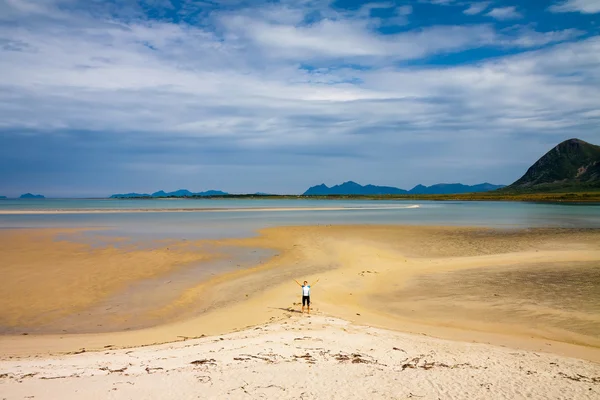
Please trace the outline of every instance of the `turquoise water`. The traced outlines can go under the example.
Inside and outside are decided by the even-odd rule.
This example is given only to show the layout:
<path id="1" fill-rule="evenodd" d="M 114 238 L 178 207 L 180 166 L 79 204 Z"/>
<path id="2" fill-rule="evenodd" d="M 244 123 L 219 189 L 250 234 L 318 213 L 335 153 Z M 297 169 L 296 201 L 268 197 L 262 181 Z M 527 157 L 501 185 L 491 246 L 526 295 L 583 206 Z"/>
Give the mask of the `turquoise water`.
<path id="1" fill-rule="evenodd" d="M 285 225 L 350 224 L 458 225 L 513 228 L 544 227 L 600 228 L 600 204 L 563 204 L 508 202 L 463 202 L 336 200 L 305 200 L 187 199 L 163 200 L 116 200 L 46 199 L 42 200 L 0 200 L 0 228 L 101 227 L 113 233 L 148 237 L 215 238 L 251 235 L 255 230 L 266 227 Z M 26 214 L 34 210 L 47 213 Z M 173 210 L 189 210 L 186 212 L 178 212 Z M 50 213 L 55 211 L 72 213 Z"/>

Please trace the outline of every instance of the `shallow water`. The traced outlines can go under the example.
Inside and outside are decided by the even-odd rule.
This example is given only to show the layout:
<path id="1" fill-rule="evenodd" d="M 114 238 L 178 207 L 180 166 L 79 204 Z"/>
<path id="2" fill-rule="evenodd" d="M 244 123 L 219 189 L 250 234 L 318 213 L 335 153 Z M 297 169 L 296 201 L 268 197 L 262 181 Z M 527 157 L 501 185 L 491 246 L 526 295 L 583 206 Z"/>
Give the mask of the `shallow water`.
<path id="1" fill-rule="evenodd" d="M 178 199 L 172 200 L 50 200 L 1 200 L 0 205 L 0 228 L 38 228 L 97 227 L 107 229 L 104 234 L 155 239 L 162 238 L 187 239 L 238 237 L 250 236 L 258 229 L 274 226 L 291 225 L 341 224 L 385 224 L 474 226 L 497 227 L 549 227 L 600 228 L 600 204 L 561 204 L 510 202 L 462 202 L 339 200 L 215 200 Z M 109 212 L 68 214 L 1 214 L 4 211 L 33 210 L 114 210 L 153 209 L 158 212 L 129 212 L 113 213 Z M 168 209 L 197 209 L 189 212 L 169 212 Z M 205 209 L 217 209 L 221 211 L 215 212 Z"/>

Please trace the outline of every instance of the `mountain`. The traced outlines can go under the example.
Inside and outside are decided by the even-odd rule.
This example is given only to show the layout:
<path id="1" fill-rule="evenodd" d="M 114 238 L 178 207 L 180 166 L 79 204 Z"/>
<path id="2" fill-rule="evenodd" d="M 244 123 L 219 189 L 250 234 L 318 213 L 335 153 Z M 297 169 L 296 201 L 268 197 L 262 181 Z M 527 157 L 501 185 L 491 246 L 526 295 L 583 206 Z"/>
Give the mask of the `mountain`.
<path id="1" fill-rule="evenodd" d="M 128 193 L 124 194 L 114 194 L 109 197 L 111 198 L 135 198 L 152 197 L 148 194 L 132 193 Z"/>
<path id="2" fill-rule="evenodd" d="M 466 185 L 458 183 L 444 184 L 436 184 L 428 187 L 419 184 L 409 191 L 409 194 L 456 194 L 465 193 L 486 192 L 495 190 L 504 187 L 504 185 L 495 185 L 486 182 L 481 184 L 473 185 Z"/>
<path id="3" fill-rule="evenodd" d="M 578 139 L 569 139 L 559 144 L 549 151 L 532 165 L 521 178 L 503 190 L 508 191 L 513 190 L 520 191 L 550 191 L 568 190 L 572 191 L 595 190 L 600 189 L 600 146 L 594 145 Z"/>
<path id="4" fill-rule="evenodd" d="M 368 185 L 364 186 L 354 182 L 349 181 L 340 185 L 336 185 L 330 188 L 324 184 L 311 187 L 303 194 L 308 196 L 313 195 L 387 195 L 410 194 L 451 194 L 492 191 L 503 187 L 503 185 L 495 185 L 486 183 L 470 186 L 457 183 L 455 184 L 439 184 L 430 186 L 418 185 L 409 191 L 393 187 Z"/>
<path id="5" fill-rule="evenodd" d="M 404 194 L 409 193 L 405 190 L 392 187 L 368 185 L 364 186 L 354 182 L 349 181 L 340 185 L 336 185 L 330 188 L 324 184 L 311 187 L 303 194 L 307 196 L 312 195 L 372 195 L 395 194 Z"/>
<path id="6" fill-rule="evenodd" d="M 42 195 L 37 194 L 37 195 L 29 193 L 25 193 L 27 194 L 23 194 L 18 198 L 23 199 L 43 199 L 46 198 Z"/>
<path id="7" fill-rule="evenodd" d="M 149 198 L 178 197 L 188 197 L 199 196 L 203 197 L 210 196 L 221 196 L 229 194 L 222 191 L 208 190 L 210 191 L 199 192 L 195 193 L 185 189 L 181 189 L 173 192 L 166 192 L 162 190 L 156 192 L 151 195 L 147 194 L 132 193 L 122 194 L 114 194 L 109 197 L 112 198 Z"/>
<path id="8" fill-rule="evenodd" d="M 7 199 L 7 197 L 5 196 L 0 196 L 0 199 Z"/>

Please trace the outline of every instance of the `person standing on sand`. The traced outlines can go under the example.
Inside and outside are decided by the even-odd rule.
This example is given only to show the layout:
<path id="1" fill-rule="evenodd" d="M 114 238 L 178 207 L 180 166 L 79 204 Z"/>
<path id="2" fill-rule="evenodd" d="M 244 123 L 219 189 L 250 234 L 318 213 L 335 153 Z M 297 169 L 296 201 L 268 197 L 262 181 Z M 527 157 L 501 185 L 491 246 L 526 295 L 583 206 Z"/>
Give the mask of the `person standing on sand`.
<path id="1" fill-rule="evenodd" d="M 306 282 L 305 280 L 303 284 L 300 284 L 296 279 L 295 281 L 298 285 L 302 287 L 302 313 L 304 313 L 305 304 L 307 307 L 307 311 L 309 315 L 310 313 L 310 290 L 311 286 L 310 285 L 309 286 L 307 280 Z M 313 283 L 313 285 L 317 283 L 319 279 Z"/>

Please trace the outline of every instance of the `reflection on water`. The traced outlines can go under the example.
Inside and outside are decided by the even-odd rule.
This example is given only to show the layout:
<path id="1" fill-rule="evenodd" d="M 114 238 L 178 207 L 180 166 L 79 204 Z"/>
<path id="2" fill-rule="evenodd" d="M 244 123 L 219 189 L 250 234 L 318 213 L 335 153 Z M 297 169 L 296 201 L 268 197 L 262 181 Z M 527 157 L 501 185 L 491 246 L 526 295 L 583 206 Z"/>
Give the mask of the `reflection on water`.
<path id="1" fill-rule="evenodd" d="M 552 332 L 564 331 L 600 340 L 600 263 L 596 262 L 509 266 L 490 269 L 483 268 L 420 276 L 412 279 L 404 289 L 396 293 L 392 308 L 395 313 L 417 318 L 425 320 L 439 319 L 449 321 L 458 326 L 477 322 L 525 326 L 536 330 Z"/>

